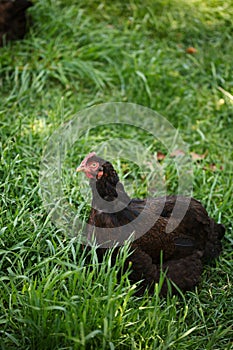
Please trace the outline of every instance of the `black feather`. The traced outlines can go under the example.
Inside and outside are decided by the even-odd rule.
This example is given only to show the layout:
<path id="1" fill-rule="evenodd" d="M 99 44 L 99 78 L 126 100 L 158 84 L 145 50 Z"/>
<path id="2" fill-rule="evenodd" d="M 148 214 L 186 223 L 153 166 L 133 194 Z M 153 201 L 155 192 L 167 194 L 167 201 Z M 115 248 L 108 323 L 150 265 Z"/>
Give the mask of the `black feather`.
<path id="1" fill-rule="evenodd" d="M 167 271 L 167 277 L 176 284 L 183 291 L 191 289 L 198 284 L 201 274 L 203 261 L 218 257 L 221 251 L 221 243 L 225 230 L 223 225 L 215 223 L 208 215 L 201 203 L 193 198 L 182 196 L 170 196 L 157 198 L 141 199 L 130 199 L 124 189 L 112 164 L 94 155 L 99 162 L 103 169 L 103 176 L 92 179 L 90 183 L 93 197 L 92 202 L 92 208 L 88 222 L 90 226 L 88 237 L 94 237 L 97 243 L 101 244 L 107 241 L 113 245 L 117 242 L 123 243 L 133 233 L 135 238 L 131 245 L 131 253 L 129 261 L 132 265 L 131 281 L 136 282 L 144 279 L 138 292 L 142 293 L 147 288 L 153 290 L 153 284 L 158 283 L 161 269 L 160 263 L 161 253 L 163 251 L 163 260 L 162 269 Z M 100 261 L 107 248 L 100 248 L 97 250 Z M 174 228 L 171 232 L 165 231 L 168 223 Z M 188 208 L 182 220 L 179 219 L 184 208 Z M 167 286 L 165 281 L 162 290 L 163 295 L 167 292 Z M 103 232 L 99 233 L 97 228 L 107 228 Z M 151 228 L 144 232 L 149 222 Z M 129 233 L 125 231 L 125 227 L 130 227 Z M 114 236 L 110 232 L 114 227 Z M 176 211 L 173 210 L 176 204 Z"/>

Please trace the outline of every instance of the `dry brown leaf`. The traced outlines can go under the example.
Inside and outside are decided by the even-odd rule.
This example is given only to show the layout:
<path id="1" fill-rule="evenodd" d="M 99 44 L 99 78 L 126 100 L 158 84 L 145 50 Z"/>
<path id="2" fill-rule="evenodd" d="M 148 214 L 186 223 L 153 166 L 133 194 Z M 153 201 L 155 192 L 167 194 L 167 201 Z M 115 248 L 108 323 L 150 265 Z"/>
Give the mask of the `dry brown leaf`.
<path id="1" fill-rule="evenodd" d="M 174 150 L 170 155 L 170 157 L 174 157 L 183 156 L 185 155 L 185 152 L 182 150 L 176 149 L 178 150 Z"/>
<path id="2" fill-rule="evenodd" d="M 203 169 L 205 170 L 209 170 L 213 171 L 220 170 L 222 171 L 223 170 L 223 166 L 222 165 L 219 167 L 217 167 L 215 163 L 213 163 L 209 164 L 209 165 L 204 167 Z"/>
<path id="3" fill-rule="evenodd" d="M 217 168 L 215 163 L 213 163 L 209 165 L 209 169 L 213 171 L 216 171 Z"/>
<path id="4" fill-rule="evenodd" d="M 163 160 L 164 159 L 166 155 L 163 153 L 159 151 L 157 153 L 157 160 L 160 161 L 158 160 Z"/>
<path id="5" fill-rule="evenodd" d="M 191 54 L 196 54 L 197 53 L 197 49 L 196 49 L 193 47 L 189 47 L 186 49 L 186 53 Z"/>
<path id="6" fill-rule="evenodd" d="M 207 152 L 206 152 L 203 154 L 199 154 L 194 152 L 190 152 L 190 154 L 192 158 L 193 161 L 204 159 L 206 156 Z"/>

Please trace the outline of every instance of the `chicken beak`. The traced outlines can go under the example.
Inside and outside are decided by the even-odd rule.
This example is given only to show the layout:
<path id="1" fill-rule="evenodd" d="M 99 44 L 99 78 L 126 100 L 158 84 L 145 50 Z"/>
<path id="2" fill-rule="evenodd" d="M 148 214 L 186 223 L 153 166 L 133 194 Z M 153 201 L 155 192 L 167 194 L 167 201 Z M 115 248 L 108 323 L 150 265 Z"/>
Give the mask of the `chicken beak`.
<path id="1" fill-rule="evenodd" d="M 76 172 L 80 172 L 85 170 L 85 167 L 82 165 L 81 165 L 76 168 Z"/>

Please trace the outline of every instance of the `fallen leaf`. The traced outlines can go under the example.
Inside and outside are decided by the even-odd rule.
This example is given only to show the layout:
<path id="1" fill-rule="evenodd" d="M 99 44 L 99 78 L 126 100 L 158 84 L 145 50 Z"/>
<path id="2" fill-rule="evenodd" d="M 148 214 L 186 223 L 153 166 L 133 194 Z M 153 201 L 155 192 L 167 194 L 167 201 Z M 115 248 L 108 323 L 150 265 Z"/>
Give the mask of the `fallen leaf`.
<path id="1" fill-rule="evenodd" d="M 157 153 L 157 160 L 160 161 L 158 160 L 163 160 L 164 159 L 166 155 L 163 153 L 159 151 Z"/>
<path id="2" fill-rule="evenodd" d="M 206 152 L 203 154 L 199 154 L 194 152 L 190 152 L 190 154 L 192 158 L 193 161 L 204 159 L 206 156 L 207 152 Z"/>
<path id="3" fill-rule="evenodd" d="M 196 54 L 197 53 L 197 49 L 196 49 L 193 47 L 189 47 L 186 49 L 186 53 L 191 54 Z"/>
<path id="4" fill-rule="evenodd" d="M 202 169 L 207 170 L 216 171 L 217 168 L 215 163 L 211 163 L 213 164 L 209 164 L 208 166 L 204 166 L 204 168 Z"/>
<path id="5" fill-rule="evenodd" d="M 217 167 L 215 163 L 212 163 L 207 166 L 203 167 L 204 170 L 210 170 L 215 172 L 217 170 L 221 170 L 222 171 L 224 169 L 222 165 L 219 167 Z"/>
<path id="6" fill-rule="evenodd" d="M 217 167 L 216 168 L 216 164 L 213 163 L 209 165 L 210 170 L 215 171 L 216 171 Z"/>
<path id="7" fill-rule="evenodd" d="M 174 150 L 171 154 L 170 152 L 170 157 L 174 157 L 183 156 L 185 155 L 185 152 L 182 150 L 176 149 L 178 150 Z"/>

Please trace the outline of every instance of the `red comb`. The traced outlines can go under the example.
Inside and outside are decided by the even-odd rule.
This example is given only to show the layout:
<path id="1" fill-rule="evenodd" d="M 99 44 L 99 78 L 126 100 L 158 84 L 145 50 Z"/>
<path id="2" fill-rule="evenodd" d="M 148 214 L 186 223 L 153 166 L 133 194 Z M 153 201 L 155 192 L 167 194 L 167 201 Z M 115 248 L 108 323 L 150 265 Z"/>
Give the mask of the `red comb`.
<path id="1" fill-rule="evenodd" d="M 94 152 L 89 153 L 86 157 L 85 157 L 81 163 L 81 165 L 84 165 L 85 166 L 87 162 L 91 157 L 96 156 L 96 153 Z"/>

